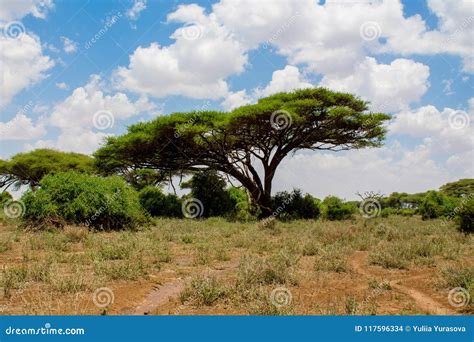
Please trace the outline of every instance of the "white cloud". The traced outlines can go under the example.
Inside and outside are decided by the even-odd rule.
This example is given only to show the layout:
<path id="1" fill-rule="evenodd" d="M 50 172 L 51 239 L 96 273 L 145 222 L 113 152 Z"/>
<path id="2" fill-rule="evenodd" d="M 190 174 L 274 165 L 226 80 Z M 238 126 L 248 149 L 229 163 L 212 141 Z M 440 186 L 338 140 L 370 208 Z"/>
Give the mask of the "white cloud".
<path id="1" fill-rule="evenodd" d="M 146 9 L 146 5 L 147 1 L 145 0 L 134 0 L 133 2 L 133 6 L 126 11 L 126 16 L 131 20 L 136 21 L 139 17 L 141 12 Z"/>
<path id="2" fill-rule="evenodd" d="M 61 39 L 61 40 L 63 43 L 63 49 L 65 53 L 69 54 L 73 53 L 77 51 L 77 43 L 70 39 L 66 37 L 62 36 Z"/>
<path id="3" fill-rule="evenodd" d="M 36 139 L 44 135 L 46 132 L 43 125 L 39 124 L 35 125 L 30 118 L 29 118 L 22 113 L 17 113 L 16 116 L 7 122 L 0 122 L 0 140 L 29 140 Z"/>
<path id="4" fill-rule="evenodd" d="M 157 107 L 145 97 L 143 97 L 134 102 L 129 99 L 126 94 L 118 92 L 112 95 L 105 94 L 101 89 L 105 87 L 101 79 L 98 75 L 92 75 L 89 81 L 85 86 L 74 89 L 71 95 L 63 101 L 55 106 L 52 114 L 50 120 L 51 125 L 65 129 L 82 128 L 92 128 L 94 114 L 102 110 L 112 113 L 114 120 L 125 119 L 144 112 L 153 112 Z"/>
<path id="5" fill-rule="evenodd" d="M 135 92 L 160 97 L 172 95 L 182 95 L 193 98 L 201 99 L 205 98 L 216 99 L 226 96 L 229 91 L 225 80 L 228 76 L 242 72 L 247 61 L 247 56 L 241 44 L 232 38 L 230 32 L 216 22 L 214 16 L 205 16 L 203 8 L 196 5 L 180 6 L 176 12 L 171 13 L 168 17 L 169 22 L 181 22 L 185 24 L 174 32 L 171 37 L 176 42 L 166 47 L 153 42 L 149 47 L 138 47 L 130 57 L 129 67 L 121 67 L 116 70 L 116 84 L 122 88 Z"/>
<path id="6" fill-rule="evenodd" d="M 57 88 L 64 90 L 68 90 L 69 88 L 69 86 L 64 82 L 60 82 L 55 84 Z"/>
<path id="7" fill-rule="evenodd" d="M 263 88 L 264 89 L 258 88 L 254 90 L 256 97 L 264 97 L 278 92 L 291 91 L 295 89 L 310 88 L 314 86 L 306 80 L 300 72 L 298 68 L 294 66 L 288 65 L 284 69 L 273 71 L 272 78 L 268 85 Z"/>
<path id="8" fill-rule="evenodd" d="M 29 14 L 33 15 L 35 17 L 44 19 L 47 13 L 53 6 L 53 0 L 3 0 L 0 4 L 0 21 L 7 21 L 19 19 Z"/>
<path id="9" fill-rule="evenodd" d="M 225 110 L 231 110 L 237 107 L 257 101 L 258 99 L 278 92 L 291 91 L 297 89 L 310 88 L 314 86 L 306 80 L 297 67 L 289 65 L 282 69 L 272 72 L 272 78 L 266 86 L 254 88 L 249 96 L 245 90 L 229 93 L 221 104 Z"/>
<path id="10" fill-rule="evenodd" d="M 24 89 L 41 80 L 47 76 L 45 72 L 55 64 L 48 56 L 44 56 L 39 38 L 31 34 L 24 33 L 16 39 L 8 39 L 0 34 L 0 73 L 3 77 L 0 78 L 0 107 L 9 103 L 15 95 Z"/>
<path id="11" fill-rule="evenodd" d="M 332 89 L 354 93 L 371 102 L 371 109 L 392 112 L 407 108 L 410 103 L 417 102 L 425 93 L 429 86 L 428 78 L 430 73 L 428 66 L 406 59 L 397 59 L 388 64 L 380 64 L 373 58 L 367 57 L 356 69 L 353 74 L 346 77 L 339 77 L 332 75 L 325 75 L 321 81 L 321 85 L 328 87 Z"/>

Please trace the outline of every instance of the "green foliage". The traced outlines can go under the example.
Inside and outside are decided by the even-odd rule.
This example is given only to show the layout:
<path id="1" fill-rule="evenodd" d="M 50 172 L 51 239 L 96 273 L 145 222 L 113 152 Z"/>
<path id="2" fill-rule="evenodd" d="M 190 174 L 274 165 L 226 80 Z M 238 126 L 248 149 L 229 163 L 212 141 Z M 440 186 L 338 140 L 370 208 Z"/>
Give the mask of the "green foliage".
<path id="1" fill-rule="evenodd" d="M 4 191 L 0 193 L 0 205 L 2 206 L 8 201 L 12 199 L 12 197 L 10 193 L 6 191 Z"/>
<path id="2" fill-rule="evenodd" d="M 315 219 L 319 217 L 320 213 L 319 200 L 313 197 L 309 194 L 302 195 L 302 191 L 298 189 L 294 189 L 292 193 L 286 192 L 286 191 L 277 193 L 272 200 L 272 207 L 274 215 L 279 218 L 284 220 L 305 219 Z"/>
<path id="3" fill-rule="evenodd" d="M 36 187 L 44 176 L 51 173 L 73 170 L 82 173 L 94 173 L 94 163 L 93 158 L 83 154 L 62 152 L 50 149 L 38 149 L 30 152 L 19 153 L 14 156 L 8 161 L 0 160 L 0 187 L 13 185 L 16 189 L 23 185 L 28 185 L 32 187 Z"/>
<path id="4" fill-rule="evenodd" d="M 456 217 L 456 219 L 459 225 L 460 230 L 465 232 L 472 233 L 474 232 L 474 197 L 472 193 L 470 195 L 462 199 L 458 207 L 454 210 Z"/>
<path id="5" fill-rule="evenodd" d="M 399 208 L 385 207 L 387 208 L 383 208 L 381 212 L 381 217 L 387 217 L 391 215 L 410 216 L 412 216 L 416 214 L 417 213 L 417 209 L 403 208 Z"/>
<path id="6" fill-rule="evenodd" d="M 199 200 L 203 205 L 203 212 L 201 216 L 203 217 L 224 216 L 230 214 L 235 205 L 232 200 L 228 192 L 225 188 L 226 184 L 225 180 L 214 170 L 210 169 L 206 169 L 206 170 L 195 173 L 187 186 L 191 189 L 191 196 Z"/>
<path id="7" fill-rule="evenodd" d="M 343 220 L 351 218 L 353 213 L 357 210 L 355 207 L 349 203 L 344 202 L 336 196 L 328 196 L 323 200 L 322 205 L 321 203 L 324 218 L 330 220 Z"/>
<path id="8" fill-rule="evenodd" d="M 60 225 L 65 223 L 82 224 L 99 229 L 110 229 L 133 228 L 144 221 L 145 216 L 140 206 L 138 195 L 135 190 L 126 184 L 121 178 L 116 176 L 103 178 L 70 171 L 45 176 L 41 181 L 39 190 L 35 192 L 30 191 L 24 194 L 22 198 L 26 208 L 23 217 L 27 224 L 38 226 L 44 226 L 53 223 Z"/>
<path id="9" fill-rule="evenodd" d="M 440 187 L 440 192 L 441 192 L 447 196 L 456 197 L 466 196 L 472 193 L 474 193 L 474 179 L 461 179 L 455 182 L 448 183 Z"/>
<path id="10" fill-rule="evenodd" d="M 249 221 L 255 219 L 253 212 L 254 211 L 249 200 L 249 197 L 244 189 L 235 187 L 231 187 L 227 190 L 230 197 L 231 201 L 234 205 L 234 208 L 231 214 L 231 218 L 241 221 Z"/>
<path id="11" fill-rule="evenodd" d="M 441 192 L 433 191 L 429 191 L 421 203 L 419 208 L 419 212 L 422 216 L 423 219 L 432 219 L 437 218 L 443 216 L 447 216 L 455 210 L 457 200 L 448 197 Z"/>
<path id="12" fill-rule="evenodd" d="M 177 217 L 182 217 L 181 203 L 180 199 L 176 196 L 172 194 L 164 194 L 159 188 L 152 186 L 145 186 L 139 193 L 139 197 L 140 203 L 145 210 L 152 216 Z"/>

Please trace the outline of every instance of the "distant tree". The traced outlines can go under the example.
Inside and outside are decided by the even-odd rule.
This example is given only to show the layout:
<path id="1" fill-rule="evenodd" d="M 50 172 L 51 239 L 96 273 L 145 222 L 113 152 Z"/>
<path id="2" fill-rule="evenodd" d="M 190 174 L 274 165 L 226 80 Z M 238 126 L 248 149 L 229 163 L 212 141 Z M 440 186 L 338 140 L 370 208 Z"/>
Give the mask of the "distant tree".
<path id="1" fill-rule="evenodd" d="M 290 93 L 279 93 L 259 100 L 256 104 L 240 107 L 229 113 L 205 111 L 201 112 L 177 113 L 165 116 L 161 116 L 150 122 L 136 124 L 129 127 L 127 134 L 117 137 L 109 137 L 105 146 L 98 150 L 95 154 L 99 167 L 108 172 L 123 172 L 130 169 L 146 168 L 169 172 L 187 172 L 196 171 L 206 167 L 224 173 L 240 182 L 248 191 L 254 204 L 260 208 L 261 218 L 272 215 L 271 201 L 272 185 L 276 170 L 285 157 L 302 149 L 330 151 L 337 151 L 381 146 L 386 132 L 385 121 L 390 119 L 389 115 L 381 113 L 370 113 L 366 102 L 350 94 L 331 91 L 323 88 L 298 90 Z"/>
<path id="2" fill-rule="evenodd" d="M 16 189 L 23 185 L 28 185 L 33 189 L 38 186 L 42 178 L 49 173 L 53 173 L 72 170 L 77 172 L 86 173 L 92 173 L 94 170 L 93 158 L 83 154 L 62 152 L 50 149 L 38 149 L 30 152 L 19 153 L 15 155 L 9 160 L 0 160 L 0 188 L 8 189 L 11 185 Z"/>
<path id="3" fill-rule="evenodd" d="M 448 196 L 457 197 L 466 196 L 472 193 L 474 193 L 474 179 L 461 179 L 459 180 L 454 182 L 448 183 L 440 187 L 440 191 L 446 195 Z"/>
<path id="4" fill-rule="evenodd" d="M 325 198 L 321 204 L 324 218 L 328 220 L 343 220 L 351 218 L 356 209 L 354 205 L 343 201 L 339 198 L 335 196 L 329 196 Z"/>
<path id="5" fill-rule="evenodd" d="M 152 186 L 145 186 L 139 193 L 139 199 L 140 203 L 145 210 L 152 216 L 178 217 L 182 217 L 181 202 L 177 196 L 173 194 L 164 194 L 159 188 Z"/>
<path id="6" fill-rule="evenodd" d="M 440 192 L 434 191 L 428 191 L 425 197 L 421 203 L 419 208 L 419 212 L 422 216 L 422 219 L 432 219 L 437 218 L 443 216 L 447 216 L 453 213 L 457 205 L 457 200 L 449 197 Z"/>
<path id="7" fill-rule="evenodd" d="M 273 215 L 281 219 L 313 219 L 318 218 L 320 214 L 319 200 L 308 194 L 303 195 L 301 189 L 295 189 L 290 193 L 285 191 L 283 192 L 278 192 L 272 199 Z"/>
<path id="8" fill-rule="evenodd" d="M 233 209 L 235 204 L 232 200 L 229 193 L 226 189 L 226 182 L 215 170 L 209 169 L 196 172 L 192 177 L 190 181 L 182 185 L 183 188 L 190 188 L 192 197 L 197 199 L 202 203 L 203 207 L 202 217 L 223 216 L 230 213 Z"/>

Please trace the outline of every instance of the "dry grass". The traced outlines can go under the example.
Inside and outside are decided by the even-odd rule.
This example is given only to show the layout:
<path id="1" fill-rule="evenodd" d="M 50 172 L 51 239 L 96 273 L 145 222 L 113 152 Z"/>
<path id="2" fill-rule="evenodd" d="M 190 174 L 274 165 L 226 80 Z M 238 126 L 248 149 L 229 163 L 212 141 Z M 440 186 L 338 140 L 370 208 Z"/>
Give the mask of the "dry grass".
<path id="1" fill-rule="evenodd" d="M 15 222 L 5 221 L 0 227 L 0 264 L 4 265 L 0 273 L 0 307 L 5 314 L 28 314 L 37 313 L 60 314 L 97 314 L 100 310 L 92 304 L 91 296 L 95 289 L 103 286 L 116 289 L 116 301 L 110 312 L 120 313 L 123 307 L 137 305 L 152 287 L 180 277 L 192 277 L 176 302 L 171 301 L 167 310 L 174 312 L 201 313 L 204 307 L 207 313 L 228 314 L 375 314 L 420 313 L 409 298 L 398 293 L 383 278 L 370 280 L 358 277 L 350 266 L 349 257 L 356 251 L 367 251 L 375 272 L 399 275 L 427 274 L 420 286 L 442 301 L 451 287 L 464 287 L 473 294 L 474 237 L 458 233 L 454 227 L 421 220 L 416 217 L 390 217 L 369 220 L 359 219 L 340 222 L 321 221 L 273 222 L 268 224 L 228 222 L 222 219 L 190 220 L 158 219 L 152 227 L 137 232 L 91 232 L 83 227 L 67 227 L 63 230 L 43 231 L 23 231 L 16 227 Z M 277 307 L 270 301 L 270 294 L 277 287 L 285 287 L 293 294 L 291 305 Z M 209 269 L 218 270 L 229 267 L 224 277 L 209 276 Z"/>

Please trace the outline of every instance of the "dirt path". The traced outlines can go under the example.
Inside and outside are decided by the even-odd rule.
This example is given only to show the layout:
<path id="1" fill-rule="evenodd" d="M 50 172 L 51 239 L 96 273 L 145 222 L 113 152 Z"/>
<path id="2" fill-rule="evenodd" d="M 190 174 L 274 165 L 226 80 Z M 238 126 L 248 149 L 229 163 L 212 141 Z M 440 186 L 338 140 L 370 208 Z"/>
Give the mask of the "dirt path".
<path id="1" fill-rule="evenodd" d="M 128 314 L 135 315 L 146 315 L 175 298 L 177 298 L 186 285 L 192 278 L 192 275 L 185 278 L 179 278 L 168 282 L 153 289 L 140 304 L 130 311 Z M 233 260 L 220 265 L 213 269 L 208 270 L 205 274 L 208 276 L 218 278 L 223 276 L 231 271 L 236 269 L 239 263 L 238 260 Z"/>
<path id="2" fill-rule="evenodd" d="M 389 281 L 391 287 L 402 293 L 411 297 L 416 303 L 417 307 L 428 314 L 437 315 L 456 315 L 457 312 L 441 304 L 428 295 L 417 290 L 411 287 L 399 284 L 402 280 L 415 280 L 411 278 L 406 279 L 398 279 Z M 378 275 L 372 273 L 369 268 L 368 263 L 368 253 L 364 251 L 356 251 L 349 259 L 349 263 L 356 273 L 367 278 L 374 277 L 378 277 Z"/>

